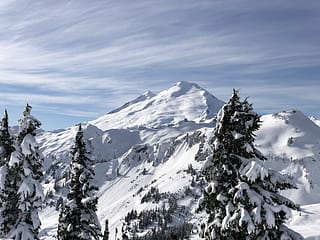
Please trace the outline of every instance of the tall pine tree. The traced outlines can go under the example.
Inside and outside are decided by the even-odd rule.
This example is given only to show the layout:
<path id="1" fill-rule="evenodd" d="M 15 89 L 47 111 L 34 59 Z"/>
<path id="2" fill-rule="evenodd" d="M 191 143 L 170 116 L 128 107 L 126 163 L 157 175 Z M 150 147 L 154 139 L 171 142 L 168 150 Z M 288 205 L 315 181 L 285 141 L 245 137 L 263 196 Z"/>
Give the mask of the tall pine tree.
<path id="1" fill-rule="evenodd" d="M 36 130 L 40 127 L 41 123 L 36 118 L 31 115 L 31 111 L 32 107 L 27 103 L 22 117 L 19 121 L 19 130 L 15 145 L 15 150 L 11 155 L 9 166 L 12 170 L 12 176 L 13 182 L 16 184 L 17 192 L 16 192 L 18 199 L 16 206 L 17 210 L 17 214 L 15 223 L 8 235 L 8 238 L 16 240 L 39 240 L 38 236 L 41 223 L 37 212 L 41 209 L 43 200 L 43 194 L 42 187 L 40 183 L 40 179 L 42 176 L 42 166 L 43 158 L 35 139 L 36 134 Z"/>
<path id="2" fill-rule="evenodd" d="M 235 89 L 230 101 L 222 107 L 218 114 L 217 121 L 213 137 L 210 142 L 213 149 L 213 153 L 212 158 L 207 161 L 203 169 L 203 174 L 208 185 L 203 192 L 203 196 L 199 202 L 199 206 L 198 211 L 206 211 L 206 217 L 201 226 L 201 230 L 200 237 L 209 240 L 236 240 L 240 239 L 251 240 L 266 240 L 285 239 L 289 240 L 302 239 L 300 235 L 287 228 L 284 224 L 291 214 L 291 209 L 300 209 L 292 201 L 280 195 L 279 191 L 294 188 L 289 178 L 263 166 L 266 159 L 254 146 L 254 132 L 260 127 L 260 118 L 253 110 L 252 105 L 247 102 L 247 100 L 241 101 Z"/>
<path id="3" fill-rule="evenodd" d="M 67 197 L 67 201 L 62 208 L 59 216 L 58 235 L 58 240 L 97 240 L 102 236 L 100 224 L 96 214 L 98 199 L 96 193 L 98 189 L 92 182 L 94 177 L 93 162 L 88 156 L 88 154 L 83 136 L 83 132 L 81 128 L 81 124 L 80 124 L 74 141 L 74 145 L 71 151 L 72 158 L 70 166 L 70 174 L 69 193 Z"/>
<path id="4" fill-rule="evenodd" d="M 110 232 L 109 231 L 108 221 L 106 218 L 105 223 L 105 228 L 103 236 L 103 240 L 109 240 L 109 236 Z"/>
<path id="5" fill-rule="evenodd" d="M 5 237 L 13 226 L 15 222 L 17 214 L 17 210 L 16 206 L 17 200 L 16 194 L 17 190 L 16 186 L 13 181 L 12 175 L 13 171 L 8 165 L 11 155 L 11 153 L 15 150 L 13 146 L 13 139 L 10 133 L 9 129 L 8 118 L 8 114 L 6 110 L 5 110 L 3 118 L 0 123 L 0 236 Z"/>
<path id="6" fill-rule="evenodd" d="M 1 167 L 8 164 L 11 154 L 14 150 L 13 143 L 13 139 L 11 135 L 10 134 L 8 120 L 8 115 L 7 110 L 5 110 L 4 115 L 0 123 L 0 165 Z"/>

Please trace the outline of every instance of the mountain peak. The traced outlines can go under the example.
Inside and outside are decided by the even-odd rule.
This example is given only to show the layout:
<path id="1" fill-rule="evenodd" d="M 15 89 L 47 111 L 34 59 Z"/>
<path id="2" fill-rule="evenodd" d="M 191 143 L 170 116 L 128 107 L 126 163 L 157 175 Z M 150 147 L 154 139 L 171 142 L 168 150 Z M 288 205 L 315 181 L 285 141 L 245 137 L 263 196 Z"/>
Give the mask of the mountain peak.
<path id="1" fill-rule="evenodd" d="M 160 96 L 167 97 L 172 98 L 170 97 L 176 98 L 181 96 L 185 96 L 190 94 L 193 92 L 206 92 L 206 90 L 205 90 L 198 85 L 199 84 L 184 81 L 180 81 L 175 85 L 167 90 L 165 90 L 159 93 Z"/>
<path id="2" fill-rule="evenodd" d="M 306 156 L 308 151 L 313 151 L 312 149 L 317 145 L 320 133 L 320 128 L 303 113 L 298 110 L 285 110 L 277 113 L 265 115 L 261 118 L 262 122 L 262 126 L 257 132 L 257 136 L 264 136 L 268 135 L 269 138 L 262 137 L 264 142 L 259 141 L 261 137 L 257 137 L 257 143 L 261 146 L 260 150 L 264 147 L 272 147 L 274 153 L 280 155 L 285 154 L 295 159 L 298 159 Z M 293 140 L 295 144 L 289 143 Z"/>
<path id="3" fill-rule="evenodd" d="M 198 84 L 191 82 L 184 81 L 180 81 L 175 85 L 177 86 L 184 89 L 189 89 L 193 88 L 193 87 L 198 89 L 202 89 Z"/>
<path id="4" fill-rule="evenodd" d="M 151 98 L 157 95 L 153 93 L 153 92 L 149 90 L 145 92 L 139 97 L 144 96 L 148 98 Z"/>
<path id="5" fill-rule="evenodd" d="M 223 104 L 223 102 L 218 99 L 197 84 L 183 81 L 181 81 L 172 87 L 163 91 L 156 95 L 149 91 L 146 92 L 137 98 L 125 104 L 121 107 L 98 119 L 91 122 L 102 129 L 119 128 L 138 128 L 142 127 L 153 128 L 160 128 L 168 126 L 175 126 L 187 121 L 197 123 L 211 123 L 217 113 Z"/>
<path id="6" fill-rule="evenodd" d="M 297 109 L 292 109 L 290 110 L 285 110 L 278 113 L 273 114 L 274 117 L 282 118 L 284 120 L 288 123 L 289 122 L 297 123 L 297 124 L 309 122 L 313 122 L 315 121 L 309 118 L 301 111 Z"/>

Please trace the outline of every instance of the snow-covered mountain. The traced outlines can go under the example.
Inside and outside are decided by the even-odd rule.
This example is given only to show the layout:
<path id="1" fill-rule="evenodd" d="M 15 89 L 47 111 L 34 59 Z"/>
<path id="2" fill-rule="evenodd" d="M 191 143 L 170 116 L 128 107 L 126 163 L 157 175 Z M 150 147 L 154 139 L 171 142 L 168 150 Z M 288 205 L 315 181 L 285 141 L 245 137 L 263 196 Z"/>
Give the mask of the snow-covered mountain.
<path id="1" fill-rule="evenodd" d="M 140 221 L 137 216 L 128 213 L 134 210 L 142 214 L 148 214 L 156 209 L 160 209 L 164 206 L 170 210 L 171 219 L 169 226 L 179 226 L 189 229 L 185 222 L 192 223 L 197 221 L 194 212 L 197 200 L 200 195 L 201 181 L 198 173 L 202 166 L 204 159 L 210 155 L 210 148 L 206 143 L 210 138 L 215 122 L 215 116 L 224 103 L 196 84 L 185 82 L 180 82 L 171 88 L 156 94 L 148 92 L 95 120 L 83 124 L 85 137 L 88 141 L 88 146 L 96 163 L 96 180 L 100 188 L 98 214 L 102 224 L 108 217 L 111 233 L 114 237 L 116 227 L 120 230 L 123 224 L 129 229 L 131 225 Z M 263 116 L 261 129 L 257 133 L 256 143 L 258 147 L 269 159 L 266 163 L 270 167 L 290 174 L 295 178 L 299 188 L 285 193 L 291 198 L 302 204 L 320 203 L 320 128 L 300 111 L 294 110 Z M 61 196 L 65 196 L 65 185 L 70 158 L 69 153 L 77 127 L 71 127 L 64 130 L 39 133 L 38 140 L 45 157 L 45 173 L 44 187 L 48 197 L 48 203 L 55 205 L 55 201 Z M 42 214 L 43 226 L 42 239 L 48 239 L 55 234 L 58 212 L 53 208 L 47 207 Z"/>
<path id="2" fill-rule="evenodd" d="M 208 92 L 196 84 L 185 82 L 179 82 L 175 86 L 156 95 L 150 92 L 147 92 L 134 100 L 125 104 L 121 107 L 89 123 L 103 130 L 119 128 L 151 128 L 156 129 L 169 126 L 179 126 L 182 122 L 191 121 L 198 123 L 206 123 L 211 121 L 219 110 L 223 103 Z"/>
<path id="3" fill-rule="evenodd" d="M 194 83 L 182 82 L 178 82 L 175 86 L 156 95 L 148 91 L 134 100 L 127 103 L 121 107 L 97 119 L 84 124 L 84 133 L 89 142 L 90 151 L 97 162 L 107 162 L 113 166 L 106 170 L 110 176 L 115 176 L 119 162 L 119 158 L 132 149 L 139 145 L 152 149 L 152 157 L 155 161 L 159 162 L 169 156 L 173 149 L 172 143 L 176 137 L 180 136 L 188 132 L 192 133 L 196 130 L 207 126 L 212 127 L 214 123 L 215 116 L 223 103 L 208 92 Z M 42 151 L 46 157 L 44 166 L 49 178 L 45 181 L 52 183 L 52 179 L 61 180 L 58 185 L 65 185 L 63 179 L 66 175 L 69 165 L 69 152 L 72 145 L 76 130 L 75 125 L 65 130 L 46 132 L 39 135 L 38 140 L 41 146 Z M 55 190 L 49 188 L 51 192 Z"/>
<path id="4" fill-rule="evenodd" d="M 93 151 L 98 161 L 105 160 L 120 156 L 132 146 L 136 144 L 145 143 L 149 143 L 153 144 L 165 141 L 206 126 L 213 127 L 215 117 L 223 103 L 208 92 L 194 83 L 180 82 L 175 86 L 156 95 L 148 91 L 134 100 L 127 103 L 121 107 L 95 120 L 86 123 L 85 135 L 92 143 Z M 67 128 L 69 129 L 43 133 L 38 137 L 45 155 L 61 159 L 65 158 L 71 146 L 76 127 Z"/>

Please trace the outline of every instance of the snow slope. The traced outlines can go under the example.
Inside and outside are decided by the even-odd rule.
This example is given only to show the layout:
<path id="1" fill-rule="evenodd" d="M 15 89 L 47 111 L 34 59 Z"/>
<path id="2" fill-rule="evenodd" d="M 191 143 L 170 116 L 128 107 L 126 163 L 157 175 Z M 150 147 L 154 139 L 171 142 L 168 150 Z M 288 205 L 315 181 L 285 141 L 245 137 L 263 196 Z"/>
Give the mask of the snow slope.
<path id="1" fill-rule="evenodd" d="M 104 170 L 108 169 L 108 162 L 97 163 L 95 167 L 96 177 L 100 184 L 98 212 L 98 216 L 103 226 L 105 219 L 109 219 L 109 225 L 111 237 L 115 235 L 115 229 L 121 229 L 124 220 L 124 216 L 133 209 L 140 211 L 148 209 L 161 208 L 165 203 L 165 201 L 158 203 L 141 203 L 142 198 L 152 187 L 156 187 L 162 192 L 168 192 L 174 194 L 178 201 L 178 210 L 174 215 L 174 223 L 188 221 L 196 223 L 196 219 L 194 213 L 197 201 L 195 195 L 200 196 L 199 188 L 192 188 L 191 193 L 186 194 L 186 189 L 189 187 L 193 177 L 192 174 L 187 172 L 188 167 L 191 163 L 195 171 L 199 171 L 201 167 L 201 163 L 194 160 L 194 156 L 198 150 L 199 144 L 192 144 L 191 139 L 186 135 L 176 139 L 176 149 L 170 157 L 165 161 L 157 165 L 152 161 L 147 158 L 136 158 L 136 155 L 129 152 L 119 159 L 120 170 L 117 177 L 110 179 Z M 54 239 L 57 228 L 58 211 L 52 207 L 45 208 L 40 216 L 43 223 L 41 234 L 42 238 L 47 240 Z M 148 152 L 146 148 L 144 152 Z M 185 216 L 181 217 L 182 213 Z"/>
<path id="2" fill-rule="evenodd" d="M 294 177 L 298 185 L 298 190 L 290 191 L 286 193 L 293 200 L 301 204 L 309 204 L 318 203 L 320 199 L 320 128 L 300 111 L 296 110 L 289 111 L 284 111 L 279 113 L 262 116 L 262 126 L 257 132 L 256 144 L 259 148 L 270 160 L 269 167 L 288 173 Z"/>
<path id="3" fill-rule="evenodd" d="M 291 221 L 288 225 L 291 228 L 298 232 L 304 236 L 306 240 L 320 240 L 320 232 L 319 228 L 320 224 L 320 204 L 314 204 L 310 205 L 307 205 L 302 207 L 301 212 L 295 212 Z"/>
<path id="4" fill-rule="evenodd" d="M 320 120 L 317 118 L 313 116 L 311 116 L 310 119 L 311 120 L 317 125 L 320 126 Z"/>
<path id="5" fill-rule="evenodd" d="M 185 188 L 191 184 L 192 176 L 184 171 L 182 171 L 187 169 L 188 164 L 192 164 L 199 169 L 200 165 L 188 156 L 196 154 L 197 149 L 197 145 L 189 149 L 186 143 L 183 143 L 178 151 L 165 162 L 155 167 L 150 162 L 146 161 L 134 167 L 127 165 L 121 170 L 121 177 L 106 183 L 100 190 L 99 212 L 98 212 L 100 219 L 109 218 L 110 229 L 120 228 L 123 218 L 132 208 L 140 211 L 153 208 L 158 204 L 147 203 L 141 204 L 141 198 L 151 187 L 155 187 L 159 188 L 160 192 L 167 192 L 183 194 Z M 194 211 L 195 204 L 196 202 L 194 198 L 186 199 L 181 196 L 181 203 L 178 207 L 186 206 L 190 213 Z M 142 171 L 145 167 L 147 173 L 143 176 Z M 141 192 L 138 191 L 142 188 Z"/>

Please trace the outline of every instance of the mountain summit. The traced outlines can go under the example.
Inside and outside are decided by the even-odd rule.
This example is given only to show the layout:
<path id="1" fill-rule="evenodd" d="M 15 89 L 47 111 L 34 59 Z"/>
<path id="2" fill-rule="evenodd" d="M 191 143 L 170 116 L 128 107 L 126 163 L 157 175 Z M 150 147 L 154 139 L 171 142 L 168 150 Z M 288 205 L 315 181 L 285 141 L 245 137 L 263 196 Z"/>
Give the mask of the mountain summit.
<path id="1" fill-rule="evenodd" d="M 158 128 L 176 125 L 180 122 L 185 121 L 193 121 L 196 123 L 207 122 L 211 122 L 223 104 L 223 102 L 215 97 L 195 83 L 185 82 L 179 82 L 174 86 L 155 95 L 149 91 L 134 100 L 127 103 L 121 107 L 89 123 L 103 130 L 115 128 L 137 128 L 141 127 L 154 128 Z"/>

